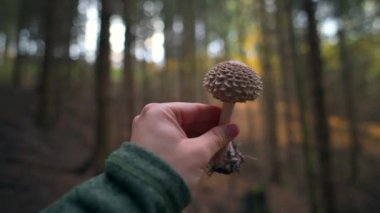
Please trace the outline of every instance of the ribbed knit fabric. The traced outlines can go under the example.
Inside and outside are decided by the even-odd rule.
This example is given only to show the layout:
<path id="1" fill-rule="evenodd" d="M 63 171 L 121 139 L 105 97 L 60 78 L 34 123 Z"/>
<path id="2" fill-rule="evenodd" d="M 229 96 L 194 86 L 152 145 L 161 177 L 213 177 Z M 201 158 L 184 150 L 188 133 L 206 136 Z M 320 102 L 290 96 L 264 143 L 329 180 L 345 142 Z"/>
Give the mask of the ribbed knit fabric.
<path id="1" fill-rule="evenodd" d="M 180 176 L 168 165 L 160 159 L 151 153 L 139 147 L 129 143 L 126 143 L 110 155 L 106 162 L 105 173 L 91 179 L 74 188 L 51 206 L 41 212 L 47 213 L 64 212 L 70 213 L 83 212 L 99 212 L 110 213 L 123 212 L 162 213 L 166 212 L 171 213 L 180 212 L 187 206 L 190 201 L 191 197 L 189 190 Z"/>

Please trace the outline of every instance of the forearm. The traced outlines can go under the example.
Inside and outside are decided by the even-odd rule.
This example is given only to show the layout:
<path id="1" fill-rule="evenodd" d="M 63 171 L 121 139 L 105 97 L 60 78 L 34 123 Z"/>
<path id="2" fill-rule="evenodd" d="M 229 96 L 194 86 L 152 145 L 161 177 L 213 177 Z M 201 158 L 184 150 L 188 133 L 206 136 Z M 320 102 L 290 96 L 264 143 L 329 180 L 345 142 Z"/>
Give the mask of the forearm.
<path id="1" fill-rule="evenodd" d="M 44 211 L 45 212 L 105 212 L 109 213 L 116 212 L 179 212 L 189 203 L 190 195 L 189 191 L 181 178 L 165 163 L 150 153 L 142 149 L 130 144 L 124 144 L 121 148 L 116 151 L 107 159 L 106 164 L 105 173 L 89 180 L 77 187 Z"/>

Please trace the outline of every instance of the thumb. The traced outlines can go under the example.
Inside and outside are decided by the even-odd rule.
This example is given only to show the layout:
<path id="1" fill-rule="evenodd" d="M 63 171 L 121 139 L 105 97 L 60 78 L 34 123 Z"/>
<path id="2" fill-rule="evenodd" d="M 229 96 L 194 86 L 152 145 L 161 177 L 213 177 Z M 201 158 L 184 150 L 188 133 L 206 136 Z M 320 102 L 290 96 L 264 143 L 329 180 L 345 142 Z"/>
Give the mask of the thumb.
<path id="1" fill-rule="evenodd" d="M 204 149 L 209 151 L 211 155 L 210 158 L 218 151 L 222 148 L 230 141 L 234 139 L 239 133 L 239 129 L 236 124 L 225 124 L 227 125 L 223 125 L 217 126 L 211 129 L 207 132 L 197 138 L 193 138 L 196 140 L 192 144 L 196 143 Z"/>

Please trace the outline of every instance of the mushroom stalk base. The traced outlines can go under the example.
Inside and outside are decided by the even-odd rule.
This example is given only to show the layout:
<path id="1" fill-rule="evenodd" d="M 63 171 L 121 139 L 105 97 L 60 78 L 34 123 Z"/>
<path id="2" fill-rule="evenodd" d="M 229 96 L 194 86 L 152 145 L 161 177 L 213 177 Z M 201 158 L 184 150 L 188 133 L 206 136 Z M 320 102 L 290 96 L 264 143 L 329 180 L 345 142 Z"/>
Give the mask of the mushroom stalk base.
<path id="1" fill-rule="evenodd" d="M 236 144 L 231 140 L 226 146 L 216 153 L 209 163 L 208 172 L 210 175 L 214 172 L 225 174 L 230 174 L 234 172 L 238 172 L 240 169 L 240 165 L 244 162 L 244 158 L 242 154 L 237 149 Z M 219 120 L 219 124 L 226 124 L 230 122 L 230 121 L 234 106 L 234 103 L 224 102 L 222 108 L 221 115 Z"/>

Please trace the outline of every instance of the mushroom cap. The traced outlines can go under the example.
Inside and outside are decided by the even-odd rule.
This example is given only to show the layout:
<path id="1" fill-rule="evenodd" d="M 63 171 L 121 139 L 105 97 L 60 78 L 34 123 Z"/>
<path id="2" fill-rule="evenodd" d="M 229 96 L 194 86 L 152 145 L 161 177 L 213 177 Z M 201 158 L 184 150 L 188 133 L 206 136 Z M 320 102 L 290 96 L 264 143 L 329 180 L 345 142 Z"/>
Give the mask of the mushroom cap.
<path id="1" fill-rule="evenodd" d="M 214 98 L 218 99 L 224 102 L 244 102 L 250 100 L 255 100 L 260 94 L 263 89 L 263 84 L 261 80 L 254 70 L 249 67 L 243 63 L 238 61 L 226 61 L 217 64 L 217 65 L 207 72 L 203 80 L 203 84 L 208 91 L 212 94 Z"/>

